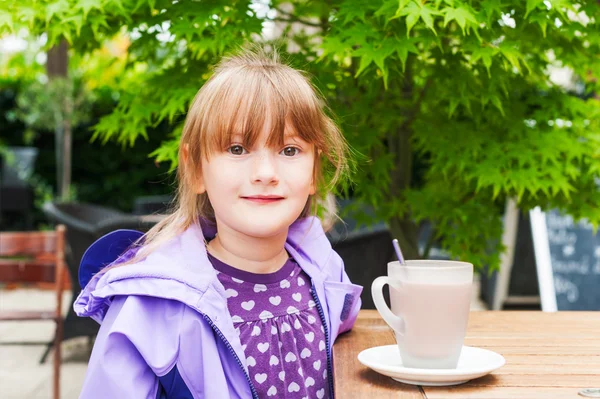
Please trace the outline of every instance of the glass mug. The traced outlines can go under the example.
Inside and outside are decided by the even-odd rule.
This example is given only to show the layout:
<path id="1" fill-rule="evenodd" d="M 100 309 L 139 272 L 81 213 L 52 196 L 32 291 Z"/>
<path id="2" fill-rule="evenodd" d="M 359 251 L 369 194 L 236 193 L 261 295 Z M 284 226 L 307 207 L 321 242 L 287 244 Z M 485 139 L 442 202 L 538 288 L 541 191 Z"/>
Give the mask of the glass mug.
<path id="1" fill-rule="evenodd" d="M 388 263 L 388 275 L 376 278 L 372 285 L 372 296 L 378 312 L 395 333 L 402 361 L 404 367 L 432 369 L 451 369 L 457 366 L 465 337 L 469 314 L 473 273 L 473 264 L 464 262 L 436 260 L 408 260 L 404 266 L 397 261 Z M 385 302 L 382 289 L 385 284 L 390 286 L 391 311 Z"/>

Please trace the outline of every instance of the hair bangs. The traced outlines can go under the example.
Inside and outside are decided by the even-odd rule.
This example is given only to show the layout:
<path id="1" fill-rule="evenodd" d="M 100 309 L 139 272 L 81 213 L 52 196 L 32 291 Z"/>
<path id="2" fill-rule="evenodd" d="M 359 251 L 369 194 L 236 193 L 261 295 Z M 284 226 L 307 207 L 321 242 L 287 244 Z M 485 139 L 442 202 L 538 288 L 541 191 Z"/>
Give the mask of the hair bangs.
<path id="1" fill-rule="evenodd" d="M 208 108 L 214 111 L 205 115 L 202 138 L 203 155 L 208 157 L 213 151 L 223 151 L 234 142 L 238 142 L 247 148 L 252 148 L 264 130 L 268 128 L 267 146 L 280 147 L 284 144 L 286 135 L 296 136 L 322 150 L 325 145 L 323 138 L 323 118 L 318 99 L 315 95 L 312 88 L 301 74 L 291 68 L 263 68 L 239 67 L 223 72 L 210 83 L 218 88 L 213 95 Z"/>

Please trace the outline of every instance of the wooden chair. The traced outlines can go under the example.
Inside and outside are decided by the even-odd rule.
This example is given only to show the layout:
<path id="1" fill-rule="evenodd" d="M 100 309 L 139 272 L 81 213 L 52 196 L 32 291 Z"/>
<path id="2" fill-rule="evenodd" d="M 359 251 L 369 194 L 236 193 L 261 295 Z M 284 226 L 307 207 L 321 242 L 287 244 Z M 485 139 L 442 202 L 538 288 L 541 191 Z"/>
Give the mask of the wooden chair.
<path id="1" fill-rule="evenodd" d="M 62 302 L 63 286 L 66 275 L 65 260 L 65 233 L 66 229 L 64 225 L 58 225 L 55 231 L 33 232 L 0 232 L 0 282 L 15 283 L 54 283 L 56 295 L 56 305 L 54 309 L 34 311 L 28 310 L 21 311 L 17 310 L 0 311 L 0 321 L 15 321 L 48 320 L 55 322 L 56 326 L 54 341 L 54 357 L 53 398 L 58 399 L 60 395 L 60 380 L 61 344 L 63 331 Z"/>

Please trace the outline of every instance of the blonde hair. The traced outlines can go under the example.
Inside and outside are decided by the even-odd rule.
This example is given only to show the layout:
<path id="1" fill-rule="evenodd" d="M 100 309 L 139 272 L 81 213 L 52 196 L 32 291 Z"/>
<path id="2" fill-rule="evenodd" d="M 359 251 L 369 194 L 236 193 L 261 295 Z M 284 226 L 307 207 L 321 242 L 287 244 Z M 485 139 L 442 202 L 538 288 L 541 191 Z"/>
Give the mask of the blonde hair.
<path id="1" fill-rule="evenodd" d="M 206 194 L 197 194 L 196 185 L 201 177 L 201 158 L 208 159 L 213 151 L 221 151 L 229 146 L 232 134 L 242 133 L 244 146 L 251 147 L 266 125 L 271 126 L 267 145 L 282 146 L 285 128 L 291 129 L 304 140 L 314 145 L 315 151 L 314 180 L 318 189 L 316 195 L 310 196 L 299 218 L 317 214 L 318 207 L 327 218 L 323 224 L 329 225 L 336 214 L 335 203 L 327 193 L 341 178 L 346 176 L 348 168 L 348 146 L 340 130 L 329 116 L 324 102 L 305 74 L 281 62 L 277 52 L 254 48 L 242 50 L 236 54 L 224 58 L 216 67 L 214 73 L 197 93 L 190 107 L 183 129 L 179 148 L 177 176 L 178 188 L 172 207 L 172 212 L 146 233 L 136 244 L 141 247 L 137 255 L 119 265 L 134 263 L 143 258 L 202 218 L 215 224 L 213 209 Z M 184 158 L 184 148 L 188 148 L 188 156 Z"/>

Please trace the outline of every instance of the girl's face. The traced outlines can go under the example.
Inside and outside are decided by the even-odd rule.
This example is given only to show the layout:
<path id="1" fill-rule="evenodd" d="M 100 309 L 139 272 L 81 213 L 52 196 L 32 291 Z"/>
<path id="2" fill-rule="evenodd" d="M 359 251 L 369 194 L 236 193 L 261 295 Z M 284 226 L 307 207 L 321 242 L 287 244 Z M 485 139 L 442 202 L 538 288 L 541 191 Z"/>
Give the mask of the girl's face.
<path id="1" fill-rule="evenodd" d="M 202 181 L 199 187 L 199 192 L 206 191 L 214 211 L 218 230 L 225 228 L 247 236 L 261 238 L 272 237 L 278 234 L 287 233 L 289 226 L 298 218 L 305 206 L 309 196 L 315 193 L 313 174 L 315 161 L 314 146 L 286 129 L 284 144 L 280 147 L 267 146 L 268 129 L 264 129 L 252 148 L 244 148 L 241 135 L 232 137 L 231 145 L 223 151 L 215 151 L 202 161 Z"/>

